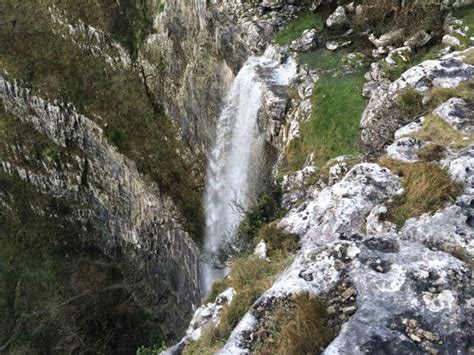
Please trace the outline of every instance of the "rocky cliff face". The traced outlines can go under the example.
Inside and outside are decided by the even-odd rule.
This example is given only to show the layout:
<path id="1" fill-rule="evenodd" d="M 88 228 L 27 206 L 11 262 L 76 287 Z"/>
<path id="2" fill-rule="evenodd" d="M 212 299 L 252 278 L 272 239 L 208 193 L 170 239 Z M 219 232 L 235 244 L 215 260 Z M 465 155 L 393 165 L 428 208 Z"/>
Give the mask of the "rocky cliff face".
<path id="1" fill-rule="evenodd" d="M 20 145 L 4 147 L 1 164 L 3 172 L 32 186 L 45 195 L 72 202 L 70 207 L 74 211 L 68 218 L 72 224 L 80 226 L 96 237 L 90 241 L 112 256 L 118 249 L 129 260 L 130 278 L 140 281 L 144 300 L 157 316 L 167 319 L 177 313 L 183 316 L 182 322 L 178 321 L 167 327 L 171 333 L 178 333 L 189 309 L 200 301 L 200 285 L 197 265 L 199 256 L 197 247 L 181 224 L 182 218 L 171 199 L 163 195 L 156 186 L 140 176 L 132 162 L 116 151 L 104 138 L 102 129 L 86 117 L 75 112 L 74 108 L 63 105 L 54 105 L 32 94 L 15 83 L 2 78 L 0 84 L 0 97 L 6 112 L 12 114 L 17 123 L 37 132 L 52 142 L 58 151 L 47 157 L 38 165 L 38 152 L 28 151 Z"/>

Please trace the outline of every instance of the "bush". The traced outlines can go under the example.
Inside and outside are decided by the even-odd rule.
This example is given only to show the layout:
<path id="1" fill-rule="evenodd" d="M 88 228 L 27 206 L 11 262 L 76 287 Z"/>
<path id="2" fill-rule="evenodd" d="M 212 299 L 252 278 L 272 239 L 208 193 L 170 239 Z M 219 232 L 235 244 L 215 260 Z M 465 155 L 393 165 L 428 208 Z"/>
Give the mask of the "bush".
<path id="1" fill-rule="evenodd" d="M 422 99 L 423 101 L 423 96 L 419 91 L 412 87 L 409 87 L 400 92 L 397 98 L 398 105 L 403 112 L 411 116 L 417 116 L 421 114 L 424 110 Z"/>
<path id="2" fill-rule="evenodd" d="M 381 158 L 380 164 L 392 170 L 404 179 L 402 181 L 404 190 L 403 194 L 395 197 L 389 207 L 387 219 L 401 228 L 407 219 L 420 216 L 425 213 L 429 213 L 434 212 L 443 206 L 447 202 L 453 202 L 462 192 L 462 188 L 459 184 L 452 181 L 448 173 L 443 169 L 434 163 L 420 162 L 409 164 L 388 158 Z"/>

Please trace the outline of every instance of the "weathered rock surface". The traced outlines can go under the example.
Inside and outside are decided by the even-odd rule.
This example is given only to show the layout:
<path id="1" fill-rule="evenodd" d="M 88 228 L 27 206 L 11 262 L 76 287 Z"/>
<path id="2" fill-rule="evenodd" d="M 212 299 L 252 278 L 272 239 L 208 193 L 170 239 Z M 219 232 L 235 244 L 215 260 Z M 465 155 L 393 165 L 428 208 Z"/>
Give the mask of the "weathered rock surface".
<path id="1" fill-rule="evenodd" d="M 87 242 L 99 245 L 108 255 L 120 249 L 131 266 L 133 278 L 140 281 L 141 293 L 157 317 L 177 320 L 166 326 L 167 334 L 179 335 L 192 308 L 200 299 L 200 279 L 198 271 L 198 249 L 182 226 L 182 218 L 171 199 L 160 193 L 156 186 L 143 180 L 132 163 L 120 154 L 105 140 L 102 130 L 97 124 L 65 105 L 54 105 L 32 94 L 15 83 L 0 78 L 0 99 L 6 110 L 14 115 L 18 121 L 43 134 L 52 141 L 71 152 L 68 161 L 47 160 L 38 165 L 36 156 L 18 150 L 0 158 L 0 170 L 33 186 L 42 193 L 62 199 L 74 201 L 70 222 L 81 226 L 98 237 Z M 30 165 L 18 164 L 18 155 L 22 156 L 22 161 L 32 161 Z"/>
<path id="2" fill-rule="evenodd" d="M 318 39 L 316 30 L 314 29 L 308 29 L 306 30 L 305 30 L 300 38 L 296 40 L 291 43 L 290 48 L 295 51 L 302 52 L 310 51 L 311 50 L 317 47 L 318 43 Z"/>
<path id="3" fill-rule="evenodd" d="M 348 24 L 348 20 L 345 8 L 343 6 L 339 6 L 328 18 L 326 21 L 326 25 L 330 28 L 333 28 L 342 27 Z"/>
<path id="4" fill-rule="evenodd" d="M 394 135 L 395 131 L 416 118 L 406 114 L 399 107 L 397 101 L 398 95 L 404 90 L 410 87 L 414 88 L 426 96 L 432 87 L 452 88 L 469 79 L 474 75 L 474 66 L 465 64 L 462 59 L 462 52 L 457 52 L 448 55 L 438 60 L 432 60 L 426 61 L 410 69 L 402 74 L 401 78 L 397 80 L 387 87 L 384 85 L 379 86 L 375 91 L 371 91 L 371 99 L 362 116 L 361 123 L 361 127 L 362 131 L 361 136 L 363 142 L 372 154 L 378 155 L 382 153 L 387 145 L 391 143 Z"/>

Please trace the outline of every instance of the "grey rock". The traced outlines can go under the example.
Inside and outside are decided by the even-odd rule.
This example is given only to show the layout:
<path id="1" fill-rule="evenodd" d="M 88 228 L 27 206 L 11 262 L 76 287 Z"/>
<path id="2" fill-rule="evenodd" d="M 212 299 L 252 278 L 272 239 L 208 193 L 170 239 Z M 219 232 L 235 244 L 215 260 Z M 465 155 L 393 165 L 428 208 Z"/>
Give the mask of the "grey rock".
<path id="1" fill-rule="evenodd" d="M 336 8 L 336 9 L 328 18 L 326 21 L 326 26 L 330 28 L 342 27 L 348 24 L 348 19 L 347 17 L 345 8 L 342 6 L 340 6 Z"/>
<path id="2" fill-rule="evenodd" d="M 433 115 L 434 114 L 441 118 L 455 129 L 460 130 L 466 132 L 474 132 L 474 111 L 472 105 L 468 105 L 463 99 L 457 98 L 451 98 L 446 102 L 442 104 L 433 111 Z"/>
<path id="3" fill-rule="evenodd" d="M 300 38 L 296 40 L 291 43 L 290 48 L 295 51 L 302 52 L 310 51 L 318 46 L 318 40 L 317 33 L 315 29 L 308 29 L 306 30 L 305 30 Z"/>

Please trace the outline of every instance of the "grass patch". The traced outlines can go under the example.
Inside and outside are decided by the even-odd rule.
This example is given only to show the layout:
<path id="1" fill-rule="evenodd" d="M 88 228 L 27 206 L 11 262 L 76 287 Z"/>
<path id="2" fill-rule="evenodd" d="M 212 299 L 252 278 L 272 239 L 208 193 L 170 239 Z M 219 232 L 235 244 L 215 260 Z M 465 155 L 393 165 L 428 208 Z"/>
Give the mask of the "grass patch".
<path id="1" fill-rule="evenodd" d="M 331 326 L 330 317 L 327 313 L 325 304 L 316 298 L 307 294 L 302 294 L 295 297 L 292 305 L 278 305 L 274 311 L 273 329 L 271 331 L 272 335 L 270 339 L 266 339 L 265 343 L 257 349 L 256 353 L 259 354 L 320 354 L 336 336 L 336 329 Z"/>
<path id="2" fill-rule="evenodd" d="M 424 141 L 428 141 L 444 147 L 449 147 L 459 149 L 464 148 L 474 143 L 474 136 L 471 134 L 467 135 L 453 128 L 447 123 L 436 115 L 431 114 L 426 117 L 420 130 L 409 135 L 412 137 Z"/>
<path id="3" fill-rule="evenodd" d="M 359 151 L 360 131 L 359 126 L 361 114 L 365 108 L 367 101 L 361 94 L 365 80 L 362 73 L 355 74 L 341 74 L 335 77 L 323 76 L 316 85 L 312 95 L 313 111 L 310 121 L 301 125 L 301 136 L 290 143 L 285 153 L 285 160 L 280 171 L 284 174 L 296 171 L 301 168 L 309 154 L 313 153 L 317 164 L 322 166 L 329 160 L 341 155 L 357 155 Z"/>
<path id="4" fill-rule="evenodd" d="M 267 249 L 267 256 L 272 258 L 280 253 L 289 254 L 295 253 L 299 246 L 299 236 L 295 234 L 290 234 L 278 228 L 275 223 L 271 223 L 266 225 L 262 227 L 256 236 L 256 241 L 262 240 L 266 243 Z"/>
<path id="5" fill-rule="evenodd" d="M 417 150 L 417 155 L 419 159 L 426 162 L 439 161 L 444 158 L 446 150 L 444 147 L 436 144 L 429 144 Z"/>
<path id="6" fill-rule="evenodd" d="M 306 12 L 301 14 L 295 19 L 289 22 L 283 30 L 282 30 L 276 35 L 275 40 L 276 43 L 282 45 L 288 44 L 297 39 L 301 36 L 304 30 L 312 28 L 316 29 L 318 33 L 322 31 L 324 27 L 324 18 L 320 13 L 316 14 L 312 12 Z"/>
<path id="7" fill-rule="evenodd" d="M 217 352 L 223 345 L 242 318 L 252 305 L 273 283 L 277 274 L 283 270 L 289 263 L 291 258 L 287 253 L 282 252 L 273 254 L 274 258 L 270 261 L 265 260 L 253 255 L 240 258 L 235 260 L 232 265 L 230 275 L 224 280 L 225 286 L 220 283 L 218 287 L 224 289 L 232 286 L 237 293 L 231 304 L 226 306 L 223 311 L 218 325 L 207 329 L 199 340 L 186 346 L 183 353 L 196 355 L 201 354 L 212 354 Z"/>
<path id="8" fill-rule="evenodd" d="M 470 5 L 458 9 L 454 9 L 453 12 L 454 17 L 461 19 L 463 23 L 462 29 L 464 30 L 467 25 L 469 31 L 466 31 L 466 35 L 465 37 L 455 33 L 454 35 L 460 40 L 463 45 L 469 46 L 473 44 L 470 38 L 474 37 L 474 5 Z"/>
<path id="9" fill-rule="evenodd" d="M 401 92 L 397 97 L 397 101 L 400 108 L 403 112 L 411 116 L 416 116 L 420 114 L 424 111 L 424 107 L 422 102 L 423 96 L 419 91 L 412 87 L 408 87 Z"/>
<path id="10" fill-rule="evenodd" d="M 431 89 L 429 96 L 429 102 L 430 108 L 434 109 L 438 106 L 449 100 L 451 98 L 457 97 L 462 99 L 469 103 L 474 103 L 474 79 L 470 79 L 463 82 L 458 86 L 453 88 L 449 88 L 435 87 Z"/>
<path id="11" fill-rule="evenodd" d="M 429 213 L 434 212 L 443 206 L 447 202 L 453 202 L 462 192 L 462 187 L 458 184 L 452 181 L 448 173 L 436 164 L 424 162 L 419 162 L 411 164 L 404 163 L 390 158 L 383 158 L 378 162 L 383 166 L 389 168 L 403 178 L 403 182 L 404 194 L 395 197 L 389 208 L 387 219 L 397 225 L 398 227 L 402 227 L 407 219 L 420 216 L 425 213 Z"/>

